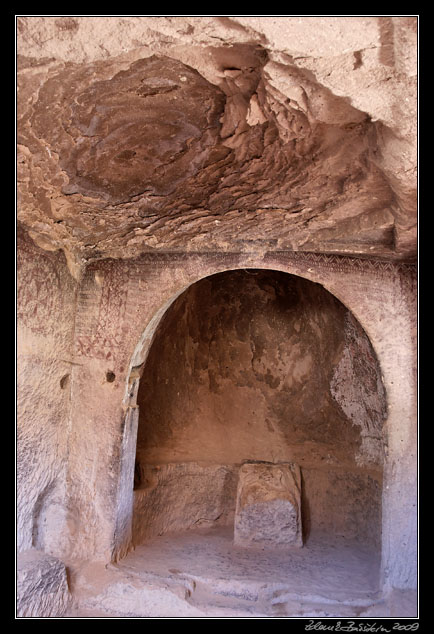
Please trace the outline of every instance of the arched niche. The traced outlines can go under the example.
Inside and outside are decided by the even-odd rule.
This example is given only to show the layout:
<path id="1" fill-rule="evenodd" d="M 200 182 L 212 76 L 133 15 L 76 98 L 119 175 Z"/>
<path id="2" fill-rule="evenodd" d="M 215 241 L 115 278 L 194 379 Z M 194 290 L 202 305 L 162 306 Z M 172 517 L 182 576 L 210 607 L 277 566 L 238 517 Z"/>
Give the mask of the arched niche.
<path id="1" fill-rule="evenodd" d="M 200 479 L 204 498 L 228 496 L 228 500 L 215 515 L 219 523 L 233 521 L 233 496 L 239 464 L 246 460 L 264 460 L 268 462 L 295 462 L 301 466 L 303 478 L 302 514 L 305 539 L 314 531 L 336 532 L 344 537 L 355 538 L 378 548 L 381 534 L 381 498 L 383 455 L 382 424 L 387 410 L 378 362 L 367 335 L 349 310 L 321 285 L 285 272 L 263 269 L 239 269 L 208 276 L 182 289 L 156 313 L 145 329 L 132 359 L 125 399 L 128 414 L 134 421 L 128 454 L 129 505 L 134 504 L 134 528 L 125 532 L 135 543 L 169 527 L 181 530 L 197 525 L 203 510 L 196 502 L 198 517 L 191 515 L 176 517 L 176 509 L 165 518 L 142 504 L 150 485 L 158 498 L 158 477 L 163 482 L 165 473 L 184 478 L 188 488 Z M 154 517 L 141 531 L 139 513 Z M 136 490 L 131 497 L 133 456 L 136 476 Z M 148 396 L 152 392 L 160 404 L 153 411 Z M 177 388 L 163 395 L 165 381 Z M 208 361 L 200 360 L 204 347 L 208 346 Z M 159 421 L 152 423 L 158 408 L 161 415 Z M 229 341 L 233 341 L 225 350 L 222 341 Z M 132 510 L 123 516 L 131 521 Z M 173 492 L 174 499 L 183 497 Z M 178 355 L 183 346 L 185 355 Z"/>

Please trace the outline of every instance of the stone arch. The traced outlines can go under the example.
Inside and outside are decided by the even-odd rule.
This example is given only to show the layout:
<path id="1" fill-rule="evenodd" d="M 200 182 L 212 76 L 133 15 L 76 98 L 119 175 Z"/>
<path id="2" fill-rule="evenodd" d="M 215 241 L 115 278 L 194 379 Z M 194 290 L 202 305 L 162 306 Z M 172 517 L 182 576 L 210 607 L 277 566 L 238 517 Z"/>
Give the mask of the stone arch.
<path id="1" fill-rule="evenodd" d="M 378 358 L 375 339 L 369 324 L 365 321 L 363 312 L 359 310 L 357 305 L 348 301 L 347 293 L 338 286 L 324 281 L 320 275 L 305 270 L 302 274 L 292 266 L 280 266 L 275 263 L 268 265 L 259 258 L 248 260 L 245 266 L 214 267 L 204 274 L 193 276 L 180 286 L 178 290 L 169 297 L 154 314 L 143 330 L 133 351 L 126 376 L 125 391 L 123 402 L 124 408 L 136 406 L 137 390 L 146 359 L 152 344 L 155 333 L 164 316 L 176 300 L 189 288 L 199 281 L 220 273 L 251 268 L 275 271 L 297 276 L 320 285 L 340 302 L 354 317 L 361 326 L 368 337 Z"/>
<path id="2" fill-rule="evenodd" d="M 276 266 L 276 263 L 253 262 L 250 260 L 245 266 L 218 267 L 186 280 L 179 287 L 154 313 L 141 334 L 131 358 L 126 380 L 123 404 L 125 412 L 125 429 L 122 453 L 122 462 L 117 511 L 117 516 L 113 555 L 114 560 L 121 557 L 128 551 L 131 538 L 132 506 L 132 485 L 136 450 L 138 419 L 137 396 L 144 367 L 156 333 L 160 324 L 174 303 L 182 294 L 199 281 L 221 273 L 252 268 L 290 274 L 320 285 L 334 297 L 353 315 L 372 345 L 371 337 L 358 316 L 348 304 L 348 298 L 339 288 L 331 290 L 321 277 L 314 272 L 308 271 L 301 275 L 299 270 L 293 270 L 291 266 Z"/>

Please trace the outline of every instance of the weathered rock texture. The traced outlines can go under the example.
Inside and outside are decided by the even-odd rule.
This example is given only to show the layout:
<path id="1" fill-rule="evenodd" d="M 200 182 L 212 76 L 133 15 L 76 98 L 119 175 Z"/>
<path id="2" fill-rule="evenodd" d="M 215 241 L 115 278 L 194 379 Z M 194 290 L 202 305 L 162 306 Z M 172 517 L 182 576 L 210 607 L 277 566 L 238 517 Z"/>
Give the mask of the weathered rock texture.
<path id="1" fill-rule="evenodd" d="M 40 246 L 64 250 L 75 276 L 88 261 L 105 257 L 131 257 L 147 251 L 274 250 L 284 249 L 369 255 L 392 259 L 414 258 L 416 251 L 416 56 L 417 18 L 406 17 L 95 17 L 18 17 L 18 71 L 19 218 Z"/>
<path id="2" fill-rule="evenodd" d="M 350 525 L 353 536 L 367 518 L 365 501 L 382 498 L 382 554 L 384 583 L 396 587 L 415 587 L 417 580 L 417 516 L 415 512 L 417 497 L 415 398 L 416 301 L 414 267 L 310 254 L 256 256 L 229 254 L 223 257 L 190 254 L 181 256 L 148 256 L 129 262 L 106 261 L 89 266 L 78 293 L 74 334 L 74 355 L 71 359 L 71 382 L 73 389 L 68 439 L 66 472 L 57 472 L 57 484 L 66 488 L 66 494 L 61 500 L 63 515 L 63 558 L 96 558 L 106 561 L 128 548 L 128 530 L 116 531 L 125 520 L 125 501 L 119 482 L 124 443 L 126 411 L 135 406 L 139 379 L 161 316 L 186 287 L 202 278 L 222 271 L 255 267 L 284 271 L 319 282 L 349 306 L 368 334 L 380 363 L 388 404 L 385 468 L 382 494 L 377 477 L 366 474 L 364 499 L 353 494 L 360 490 L 361 480 L 346 477 L 344 470 L 327 463 L 329 451 L 317 454 L 321 464 L 302 463 L 303 451 L 284 456 L 284 460 L 300 462 L 304 473 L 303 488 L 309 498 L 318 500 L 304 515 L 303 523 L 331 530 L 323 509 L 336 506 L 332 521 L 344 535 Z M 31 453 L 38 471 L 44 474 L 46 458 L 36 438 Z M 32 491 L 33 481 L 22 482 L 22 508 L 28 518 L 32 517 L 32 505 L 26 506 L 26 486 Z M 346 487 L 345 500 L 353 502 L 344 508 L 335 505 L 342 497 L 336 485 L 338 481 Z M 355 444 L 351 470 L 360 472 L 361 465 L 355 459 L 364 441 Z M 129 452 L 131 465 L 122 467 L 129 476 L 132 490 L 134 475 L 134 453 Z M 322 464 L 328 466 L 332 485 L 324 481 Z M 347 420 L 347 428 L 357 435 L 361 428 Z M 275 461 L 275 456 L 268 454 L 252 458 Z M 344 327 L 340 335 L 344 351 L 346 338 Z M 332 397 L 337 413 L 342 406 Z M 25 427 L 26 415 L 18 421 Z M 330 367 L 330 383 L 335 372 Z"/>
<path id="3" fill-rule="evenodd" d="M 261 463 L 245 463 L 239 470 L 234 528 L 234 542 L 236 546 L 250 548 L 278 548 L 299 547 L 303 545 L 301 517 L 301 477 L 300 468 L 294 463 L 267 464 Z"/>
<path id="4" fill-rule="evenodd" d="M 65 567 L 61 561 L 40 551 L 34 550 L 28 550 L 19 554 L 17 560 L 17 617 L 22 618 L 29 617 L 38 618 L 58 617 L 63 615 L 71 602 L 71 596 L 69 591 Z"/>
<path id="5" fill-rule="evenodd" d="M 321 286 L 281 272 L 250 270 L 230 271 L 199 281 L 178 298 L 168 310 L 157 331 L 142 376 L 137 398 L 140 412 L 137 445 L 137 465 L 139 470 L 162 467 L 165 463 L 182 470 L 184 461 L 206 461 L 215 465 L 233 465 L 236 469 L 244 461 L 254 460 L 274 462 L 297 461 L 309 483 L 309 494 L 303 504 L 307 530 L 325 530 L 380 543 L 381 487 L 384 446 L 383 422 L 386 415 L 385 392 L 377 359 L 368 338 L 350 312 Z M 152 500 L 157 507 L 166 503 L 167 487 L 154 483 Z M 205 498 L 213 498 L 215 490 L 212 479 L 204 478 L 197 484 Z M 153 514 L 146 499 L 147 519 L 142 520 L 148 527 Z M 170 489 L 177 498 L 175 478 Z M 178 479 L 180 499 L 183 486 Z M 228 504 L 235 506 L 235 496 Z"/>
<path id="6" fill-rule="evenodd" d="M 382 500 L 384 494 L 383 487 L 384 480 L 377 471 L 351 470 L 344 470 L 337 468 L 330 468 L 325 471 L 323 467 L 302 469 L 302 511 L 303 533 L 307 538 L 315 533 L 342 536 L 348 539 L 355 539 L 361 544 L 368 544 L 375 547 L 381 547 L 382 529 L 382 514 L 384 507 Z"/>
<path id="7" fill-rule="evenodd" d="M 375 538 L 381 497 L 383 588 L 415 588 L 417 583 L 416 286 L 416 17 L 124 17 L 20 16 L 17 21 L 18 82 L 18 303 L 18 550 L 37 548 L 67 561 L 81 559 L 109 561 L 125 554 L 131 542 L 137 394 L 151 344 L 163 314 L 186 289 L 203 278 L 234 269 L 276 270 L 316 282 L 317 290 L 293 306 L 292 299 L 264 287 L 251 296 L 279 329 L 280 301 L 295 318 L 281 330 L 290 343 L 282 366 L 264 344 L 267 325 L 253 309 L 251 327 L 246 321 L 219 323 L 214 338 L 202 327 L 200 345 L 189 334 L 175 352 L 192 374 L 191 387 L 205 412 L 217 423 L 187 448 L 193 425 L 182 431 L 168 424 L 148 433 L 145 464 L 150 466 L 198 462 L 212 439 L 217 444 L 207 459 L 214 468 L 241 464 L 244 459 L 297 462 L 301 466 L 306 500 L 302 504 L 303 526 Z M 312 300 L 322 306 L 301 321 L 296 312 Z M 222 388 L 231 388 L 238 400 L 233 411 L 222 397 Z M 223 324 L 234 338 L 232 352 L 222 349 Z M 322 285 L 350 311 L 332 309 L 337 300 L 320 294 Z M 164 414 L 177 410 L 173 393 L 163 404 Z M 180 383 L 180 402 L 189 411 L 185 381 Z M 225 425 L 232 415 L 239 414 L 237 433 Z M 317 380 L 321 399 L 305 398 Z M 268 433 L 267 443 L 255 444 L 253 432 Z M 383 445 L 378 431 L 387 401 Z M 203 355 L 217 351 L 207 371 Z M 176 436 L 181 441 L 176 455 L 170 442 Z M 311 343 L 303 348 L 299 335 L 308 335 Z M 164 437 L 159 457 L 154 439 Z M 298 417 L 287 416 L 295 402 Z M 383 484 L 378 473 L 384 457 Z M 297 437 L 293 446 L 281 441 Z M 200 334 L 193 322 L 190 333 Z"/>
<path id="8" fill-rule="evenodd" d="M 168 533 L 221 525 L 233 525 L 238 474 L 238 467 L 233 465 L 216 465 L 191 462 L 161 465 L 140 465 L 140 474 L 134 493 L 133 543 L 138 544 L 151 537 Z"/>
<path id="9" fill-rule="evenodd" d="M 18 396 L 17 401 L 17 542 L 19 550 L 27 550 L 33 547 L 61 557 L 66 545 L 64 529 L 72 517 L 66 503 L 66 466 L 68 455 L 69 418 L 71 401 L 72 350 L 76 291 L 76 281 L 70 276 L 63 253 L 48 253 L 35 246 L 30 239 L 18 231 L 17 268 L 17 350 L 19 361 L 17 365 Z"/>
<path id="10" fill-rule="evenodd" d="M 366 335 L 347 309 L 320 285 L 280 272 L 249 269 L 223 273 L 200 281 L 179 297 L 167 312 L 157 332 L 142 375 L 137 402 L 139 406 L 138 461 L 154 463 L 205 459 L 218 463 L 240 463 L 248 459 L 274 461 L 294 460 L 303 467 L 319 465 L 354 467 L 359 459 L 361 465 L 381 468 L 383 457 L 382 425 L 386 414 L 385 394 L 375 353 Z M 369 435 L 370 445 L 362 439 Z"/>
<path id="11" fill-rule="evenodd" d="M 75 595 L 77 599 L 74 609 L 66 614 L 71 617 L 179 617 L 305 617 L 356 617 L 368 610 L 371 616 L 388 616 L 388 611 L 378 593 L 378 559 L 370 549 L 350 540 L 319 536 L 305 548 L 255 550 L 236 547 L 233 543 L 233 530 L 227 527 L 209 529 L 203 528 L 183 533 L 155 537 L 138 546 L 116 565 L 91 564 L 83 567 L 74 576 Z M 403 601 L 399 616 L 413 615 Z M 414 600 L 414 593 L 401 593 L 402 600 L 408 599 L 408 594 Z"/>

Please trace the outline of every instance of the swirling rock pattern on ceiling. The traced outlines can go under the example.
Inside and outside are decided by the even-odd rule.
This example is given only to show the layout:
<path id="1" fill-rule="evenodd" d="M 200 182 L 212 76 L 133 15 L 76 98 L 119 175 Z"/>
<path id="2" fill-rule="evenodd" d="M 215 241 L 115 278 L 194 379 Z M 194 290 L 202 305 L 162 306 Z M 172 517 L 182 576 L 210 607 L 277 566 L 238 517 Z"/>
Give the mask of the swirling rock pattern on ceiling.
<path id="1" fill-rule="evenodd" d="M 18 18 L 18 220 L 38 245 L 49 250 L 64 249 L 73 274 L 89 261 L 110 257 L 127 258 L 154 251 L 306 251 L 411 261 L 416 255 L 416 92 L 415 39 L 417 24 L 413 18 L 194 18 L 145 17 L 133 18 Z"/>

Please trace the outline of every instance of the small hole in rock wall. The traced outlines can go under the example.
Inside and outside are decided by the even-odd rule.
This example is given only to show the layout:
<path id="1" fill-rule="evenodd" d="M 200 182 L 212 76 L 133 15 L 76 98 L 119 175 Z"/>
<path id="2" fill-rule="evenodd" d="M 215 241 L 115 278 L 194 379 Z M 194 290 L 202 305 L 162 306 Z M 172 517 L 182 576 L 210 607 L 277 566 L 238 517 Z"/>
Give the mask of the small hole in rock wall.
<path id="1" fill-rule="evenodd" d="M 61 389 L 65 389 L 67 386 L 69 382 L 70 375 L 69 374 L 65 374 L 60 380 L 60 385 Z"/>

